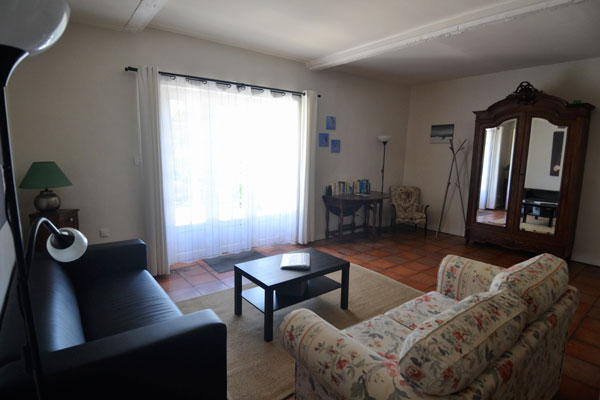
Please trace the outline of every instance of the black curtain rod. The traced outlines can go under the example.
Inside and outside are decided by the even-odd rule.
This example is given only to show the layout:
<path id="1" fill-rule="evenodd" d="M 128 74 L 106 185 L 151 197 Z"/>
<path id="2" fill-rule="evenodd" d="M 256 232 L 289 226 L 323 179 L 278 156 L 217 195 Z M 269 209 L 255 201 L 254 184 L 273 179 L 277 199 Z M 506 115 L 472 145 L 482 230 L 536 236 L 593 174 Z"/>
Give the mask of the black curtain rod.
<path id="1" fill-rule="evenodd" d="M 219 84 L 229 85 L 233 85 L 258 89 L 263 90 L 268 90 L 279 93 L 290 93 L 293 95 L 303 96 L 305 94 L 302 92 L 268 87 L 230 81 L 219 80 L 215 79 L 201 77 L 189 75 L 167 72 L 159 71 L 159 75 L 168 76 L 181 77 L 194 80 L 203 81 L 211 81 L 215 82 Z M 139 68 L 135 67 L 128 66 L 125 67 L 125 71 L 137 72 Z M 316 95 L 320 98 L 321 96 L 320 94 Z"/>

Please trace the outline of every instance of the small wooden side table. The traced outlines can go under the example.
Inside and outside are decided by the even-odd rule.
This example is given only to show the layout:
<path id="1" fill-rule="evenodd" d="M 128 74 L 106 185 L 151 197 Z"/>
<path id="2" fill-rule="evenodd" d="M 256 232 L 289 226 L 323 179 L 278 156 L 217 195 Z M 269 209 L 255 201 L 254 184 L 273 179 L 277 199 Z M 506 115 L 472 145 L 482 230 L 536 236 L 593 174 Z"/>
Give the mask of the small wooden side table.
<path id="1" fill-rule="evenodd" d="M 29 214 L 30 224 L 40 217 L 44 217 L 51 221 L 57 228 L 69 227 L 79 229 L 78 213 L 79 209 L 58 209 L 58 210 L 47 212 L 37 212 Z M 45 248 L 47 239 L 50 234 L 49 230 L 44 227 L 41 227 L 37 237 L 35 251 L 43 251 Z"/>
<path id="2" fill-rule="evenodd" d="M 369 227 L 375 237 L 379 235 L 381 231 L 382 221 L 382 209 L 383 201 L 390 198 L 390 194 L 386 193 L 372 191 L 368 194 L 347 194 L 330 196 L 326 195 L 322 196 L 326 207 L 326 238 L 333 234 L 329 229 L 329 214 L 330 212 L 339 217 L 338 230 L 338 236 L 341 237 L 344 231 L 350 229 L 353 234 L 356 227 L 354 220 L 354 214 L 362 207 L 364 207 L 364 220 L 363 229 L 364 233 L 368 233 Z M 348 225 L 344 225 L 344 216 L 352 215 L 352 223 Z M 369 223 L 370 216 L 369 215 L 371 210 L 373 211 L 374 219 L 372 227 Z M 379 222 L 377 227 L 377 214 Z"/>

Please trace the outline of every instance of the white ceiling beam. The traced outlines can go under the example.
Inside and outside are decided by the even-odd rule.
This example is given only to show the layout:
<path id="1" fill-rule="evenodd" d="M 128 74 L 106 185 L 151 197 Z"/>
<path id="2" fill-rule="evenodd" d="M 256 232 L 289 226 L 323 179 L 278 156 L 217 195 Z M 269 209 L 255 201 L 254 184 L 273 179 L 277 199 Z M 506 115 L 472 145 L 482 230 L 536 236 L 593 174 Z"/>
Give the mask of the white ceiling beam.
<path id="1" fill-rule="evenodd" d="M 545 0 L 531 4 L 531 1 L 523 0 L 513 0 L 508 2 L 497 3 L 487 7 L 474 10 L 440 20 L 384 38 L 373 41 L 306 62 L 307 67 L 311 70 L 320 70 L 337 66 L 380 55 L 428 40 L 462 33 L 462 32 L 495 23 L 503 22 L 533 14 L 590 0 Z M 516 6 L 520 3 L 528 5 Z"/>
<path id="2" fill-rule="evenodd" d="M 142 31 L 150 23 L 154 17 L 166 3 L 169 0 L 140 0 L 138 5 L 130 17 L 127 23 L 123 28 L 125 31 L 136 32 Z"/>

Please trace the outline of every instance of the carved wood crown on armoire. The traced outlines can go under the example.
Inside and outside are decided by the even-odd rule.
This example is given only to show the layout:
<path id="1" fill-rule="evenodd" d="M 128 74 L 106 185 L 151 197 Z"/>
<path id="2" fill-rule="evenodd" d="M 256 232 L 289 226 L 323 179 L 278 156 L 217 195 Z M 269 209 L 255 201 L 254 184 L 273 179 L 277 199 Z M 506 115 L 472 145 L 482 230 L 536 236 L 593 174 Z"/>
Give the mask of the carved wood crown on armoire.
<path id="1" fill-rule="evenodd" d="M 581 191 L 590 115 L 595 106 L 585 103 L 570 104 L 566 101 L 537 90 L 528 82 L 522 82 L 516 90 L 504 99 L 492 104 L 487 110 L 475 112 L 476 116 L 468 209 L 465 237 L 468 241 L 493 243 L 505 247 L 538 253 L 547 252 L 563 258 L 569 258 L 572 251 Z"/>

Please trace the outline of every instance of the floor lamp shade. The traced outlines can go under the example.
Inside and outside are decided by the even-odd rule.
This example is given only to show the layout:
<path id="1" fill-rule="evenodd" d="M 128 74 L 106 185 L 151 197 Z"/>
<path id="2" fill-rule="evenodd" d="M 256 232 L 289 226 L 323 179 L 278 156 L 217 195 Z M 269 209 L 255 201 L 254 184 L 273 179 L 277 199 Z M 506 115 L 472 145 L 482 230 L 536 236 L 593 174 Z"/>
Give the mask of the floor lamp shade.
<path id="1" fill-rule="evenodd" d="M 3 0 L 0 9 L 0 45 L 8 46 L 25 51 L 29 55 L 34 55 L 45 50 L 58 40 L 66 28 L 70 13 L 69 5 L 63 0 Z"/>
<path id="2" fill-rule="evenodd" d="M 47 188 L 70 186 L 73 185 L 56 163 L 51 161 L 47 162 L 33 162 L 23 179 L 19 187 L 25 189 L 43 189 L 34 200 L 34 205 L 36 209 L 43 212 L 55 210 L 60 207 L 60 198 L 52 191 Z"/>

